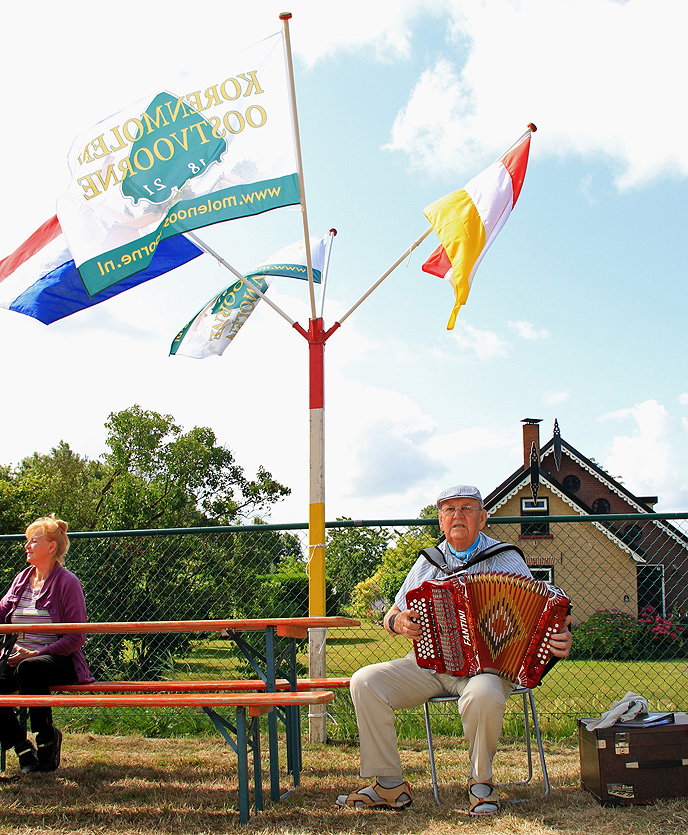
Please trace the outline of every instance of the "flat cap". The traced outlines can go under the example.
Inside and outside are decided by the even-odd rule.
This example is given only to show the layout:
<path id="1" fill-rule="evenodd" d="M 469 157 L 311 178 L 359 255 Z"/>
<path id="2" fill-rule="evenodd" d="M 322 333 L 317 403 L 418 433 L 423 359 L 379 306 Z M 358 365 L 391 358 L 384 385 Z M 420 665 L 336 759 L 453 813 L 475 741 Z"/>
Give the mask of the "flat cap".
<path id="1" fill-rule="evenodd" d="M 446 489 L 440 493 L 436 501 L 436 506 L 439 508 L 442 502 L 450 499 L 459 498 L 468 498 L 477 500 L 482 508 L 483 502 L 480 491 L 475 486 L 467 485 L 456 485 Z"/>

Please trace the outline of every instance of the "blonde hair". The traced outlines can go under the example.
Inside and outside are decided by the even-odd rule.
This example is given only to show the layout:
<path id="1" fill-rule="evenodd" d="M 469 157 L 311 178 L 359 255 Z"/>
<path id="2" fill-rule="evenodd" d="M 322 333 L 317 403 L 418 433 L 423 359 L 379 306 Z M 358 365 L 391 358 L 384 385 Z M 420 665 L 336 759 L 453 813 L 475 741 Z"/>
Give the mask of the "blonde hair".
<path id="1" fill-rule="evenodd" d="M 28 540 L 35 533 L 39 531 L 48 540 L 56 543 L 55 557 L 56 561 L 62 564 L 70 544 L 67 534 L 68 524 L 66 521 L 56 518 L 53 512 L 49 516 L 41 517 L 37 519 L 28 526 L 25 533 Z"/>

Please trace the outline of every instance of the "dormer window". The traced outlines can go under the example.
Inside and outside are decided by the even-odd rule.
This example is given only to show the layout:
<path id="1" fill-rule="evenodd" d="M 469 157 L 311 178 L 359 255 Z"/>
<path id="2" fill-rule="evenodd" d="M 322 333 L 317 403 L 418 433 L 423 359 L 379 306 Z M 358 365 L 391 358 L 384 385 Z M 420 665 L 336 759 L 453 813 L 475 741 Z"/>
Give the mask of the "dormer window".
<path id="1" fill-rule="evenodd" d="M 549 515 L 548 497 L 543 497 L 536 500 L 530 499 L 521 499 L 521 517 L 540 517 Z M 521 523 L 521 537 L 528 537 L 549 536 L 549 523 L 541 521 L 530 521 Z"/>

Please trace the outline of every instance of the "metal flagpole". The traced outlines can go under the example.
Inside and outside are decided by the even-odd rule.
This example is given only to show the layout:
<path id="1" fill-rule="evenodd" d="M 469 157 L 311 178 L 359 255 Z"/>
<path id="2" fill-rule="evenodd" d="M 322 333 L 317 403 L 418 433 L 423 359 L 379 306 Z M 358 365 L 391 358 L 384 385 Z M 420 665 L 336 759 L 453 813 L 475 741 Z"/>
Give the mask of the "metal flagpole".
<path id="1" fill-rule="evenodd" d="M 304 242 L 306 242 L 306 251 L 307 269 L 311 307 L 311 318 L 316 319 L 316 310 L 311 253 L 309 244 L 310 240 L 307 216 L 300 138 L 296 100 L 289 27 L 288 22 L 292 16 L 290 12 L 280 13 L 279 17 L 283 22 L 285 41 L 285 53 L 290 89 L 290 101 L 293 124 L 294 142 L 297 165 L 297 174 L 304 233 Z"/>

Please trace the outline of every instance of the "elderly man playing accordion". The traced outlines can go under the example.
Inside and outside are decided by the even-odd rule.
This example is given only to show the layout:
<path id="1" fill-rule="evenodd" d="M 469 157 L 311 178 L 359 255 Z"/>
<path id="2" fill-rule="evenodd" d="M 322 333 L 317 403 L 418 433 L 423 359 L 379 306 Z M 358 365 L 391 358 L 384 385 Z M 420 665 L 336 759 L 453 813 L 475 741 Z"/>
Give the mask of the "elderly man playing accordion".
<path id="1" fill-rule="evenodd" d="M 507 699 L 514 687 L 514 682 L 495 674 L 481 674 L 468 677 L 458 677 L 421 668 L 412 650 L 406 657 L 364 667 L 351 678 L 351 695 L 356 711 L 360 742 L 361 778 L 375 778 L 372 785 L 337 798 L 337 805 L 352 808 L 404 809 L 412 803 L 410 787 L 403 777 L 394 723 L 394 710 L 420 706 L 433 696 L 460 695 L 458 706 L 470 756 L 469 811 L 472 815 L 493 814 L 498 811 L 499 801 L 492 775 L 492 761 L 498 746 Z M 440 527 L 446 538 L 439 546 L 446 564 L 445 572 L 421 555 L 409 572 L 384 620 L 384 627 L 390 633 L 417 641 L 422 633 L 417 612 L 406 607 L 406 594 L 428 580 L 437 579 L 460 570 L 466 562 L 498 542 L 482 533 L 487 517 L 479 489 L 468 485 L 457 485 L 442 492 L 437 499 Z M 468 567 L 469 573 L 507 573 L 528 578 L 532 576 L 518 550 L 508 549 Z M 550 636 L 549 651 L 554 657 L 565 658 L 571 650 L 570 615 L 561 630 Z"/>

